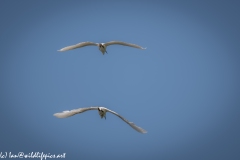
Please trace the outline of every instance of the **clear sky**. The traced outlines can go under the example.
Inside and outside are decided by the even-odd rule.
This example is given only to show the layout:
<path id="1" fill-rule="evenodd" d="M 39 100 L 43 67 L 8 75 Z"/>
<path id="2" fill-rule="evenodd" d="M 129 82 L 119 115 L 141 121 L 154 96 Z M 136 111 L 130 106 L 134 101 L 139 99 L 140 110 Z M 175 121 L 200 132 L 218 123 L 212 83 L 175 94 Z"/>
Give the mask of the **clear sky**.
<path id="1" fill-rule="evenodd" d="M 215 160 L 227 159 L 236 160 L 240 158 L 240 108 L 240 76 L 239 71 L 240 65 L 240 18 L 239 2 L 235 1 L 172 1 L 132 1 L 128 0 L 114 1 L 84 1 L 80 0 L 36 1 L 24 0 L 20 1 L 2 0 L 0 4 L 0 102 L 1 112 L 0 121 L 1 133 L 0 152 L 41 152 L 55 154 L 66 153 L 66 159 L 91 160 L 89 159 L 122 160 L 134 159 L 143 160 L 181 160 Z M 104 106 L 118 113 L 148 131 L 147 135 L 138 133 L 117 117 L 108 113 L 106 120 L 100 118 L 97 111 L 91 111 L 65 119 L 54 118 L 53 113 L 89 106 Z M 108 53 L 103 56 L 97 47 L 87 47 L 65 52 L 57 52 L 63 47 L 85 41 L 100 42 L 106 42 L 116 40 L 137 44 L 148 49 L 144 50 L 121 46 L 111 46 L 107 48 Z"/>

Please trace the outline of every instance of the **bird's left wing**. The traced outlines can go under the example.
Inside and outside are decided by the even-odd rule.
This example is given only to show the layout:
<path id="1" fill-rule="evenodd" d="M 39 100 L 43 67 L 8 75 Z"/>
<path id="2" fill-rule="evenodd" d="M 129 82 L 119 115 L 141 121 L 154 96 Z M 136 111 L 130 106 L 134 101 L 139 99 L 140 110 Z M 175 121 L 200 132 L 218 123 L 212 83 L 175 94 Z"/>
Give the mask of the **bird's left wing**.
<path id="1" fill-rule="evenodd" d="M 92 45 L 96 46 L 99 44 L 92 42 L 80 42 L 82 43 L 78 43 L 78 44 L 65 47 L 57 51 L 66 51 L 74 49 L 83 47 L 88 46 L 92 46 Z"/>
<path id="2" fill-rule="evenodd" d="M 120 41 L 111 41 L 104 44 L 106 45 L 104 46 L 115 45 L 113 44 L 118 45 L 122 45 L 136 48 L 141 49 L 147 49 L 145 48 L 144 48 L 135 44 L 128 43 Z"/>
<path id="3" fill-rule="evenodd" d="M 87 107 L 89 108 L 84 108 L 74 109 L 69 111 L 69 110 L 58 113 L 55 113 L 54 116 L 58 118 L 66 118 L 72 116 L 76 114 L 82 113 L 89 110 L 96 110 L 99 108 L 97 107 Z"/>
<path id="4" fill-rule="evenodd" d="M 109 109 L 105 108 L 105 110 L 119 117 L 120 118 L 132 127 L 132 128 L 141 133 L 147 133 L 147 131 L 143 129 L 140 127 L 139 127 L 132 122 L 130 122 L 117 113 L 113 111 L 112 111 Z"/>

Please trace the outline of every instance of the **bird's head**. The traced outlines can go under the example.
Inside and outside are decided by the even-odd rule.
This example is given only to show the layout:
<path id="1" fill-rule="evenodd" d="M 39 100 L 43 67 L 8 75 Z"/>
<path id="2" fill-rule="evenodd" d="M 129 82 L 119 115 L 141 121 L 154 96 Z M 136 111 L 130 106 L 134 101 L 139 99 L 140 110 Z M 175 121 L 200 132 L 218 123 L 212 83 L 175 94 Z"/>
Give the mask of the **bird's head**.
<path id="1" fill-rule="evenodd" d="M 104 44 L 102 43 L 100 43 L 98 44 L 99 48 L 105 48 Z"/>

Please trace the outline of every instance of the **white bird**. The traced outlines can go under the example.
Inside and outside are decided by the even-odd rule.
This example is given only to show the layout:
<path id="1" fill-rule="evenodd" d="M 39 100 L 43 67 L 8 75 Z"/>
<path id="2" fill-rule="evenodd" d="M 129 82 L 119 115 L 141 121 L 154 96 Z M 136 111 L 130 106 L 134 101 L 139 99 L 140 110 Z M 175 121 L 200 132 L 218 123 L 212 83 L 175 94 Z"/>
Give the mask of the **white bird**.
<path id="1" fill-rule="evenodd" d="M 120 118 L 132 127 L 132 128 L 141 133 L 146 133 L 148 132 L 143 129 L 137 126 L 132 122 L 130 122 L 121 116 L 119 114 L 104 107 L 89 107 L 87 108 L 83 108 L 75 109 L 68 111 L 64 111 L 59 113 L 55 113 L 54 116 L 56 116 L 58 118 L 66 118 L 72 116 L 76 114 L 82 113 L 89 110 L 98 110 L 100 117 L 103 118 L 103 116 L 106 120 L 106 112 L 109 112 L 119 117 Z"/>
<path id="2" fill-rule="evenodd" d="M 111 41 L 106 43 L 102 43 L 86 42 L 82 42 L 75 45 L 68 46 L 63 48 L 57 51 L 66 51 L 74 49 L 83 47 L 88 46 L 98 46 L 100 51 L 101 51 L 103 55 L 108 52 L 106 50 L 107 46 L 112 45 L 122 45 L 136 48 L 141 49 L 147 49 L 145 48 L 144 48 L 135 44 L 125 43 L 127 42 L 115 41 Z"/>

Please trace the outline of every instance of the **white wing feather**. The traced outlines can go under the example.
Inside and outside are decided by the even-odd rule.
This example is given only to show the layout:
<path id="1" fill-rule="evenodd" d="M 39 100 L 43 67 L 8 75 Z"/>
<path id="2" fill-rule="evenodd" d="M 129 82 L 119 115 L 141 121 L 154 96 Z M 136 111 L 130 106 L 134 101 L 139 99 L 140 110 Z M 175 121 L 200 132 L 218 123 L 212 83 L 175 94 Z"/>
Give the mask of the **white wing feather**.
<path id="1" fill-rule="evenodd" d="M 147 49 L 145 48 L 144 48 L 135 44 L 128 43 L 120 41 L 112 41 L 108 42 L 104 44 L 105 46 L 114 45 L 122 45 L 136 48 L 141 49 Z"/>
<path id="2" fill-rule="evenodd" d="M 92 42 L 80 42 L 82 43 L 78 43 L 78 44 L 65 47 L 57 51 L 66 51 L 74 49 L 83 47 L 88 46 L 96 46 L 99 44 Z"/>
<path id="3" fill-rule="evenodd" d="M 140 127 L 139 127 L 132 122 L 130 122 L 117 113 L 106 108 L 105 109 L 105 110 L 117 116 L 127 123 L 129 125 L 134 129 L 139 132 L 142 133 L 147 133 L 147 131 L 145 130 Z"/>
<path id="4" fill-rule="evenodd" d="M 96 110 L 99 108 L 97 107 L 90 107 L 88 108 L 83 108 L 75 109 L 68 111 L 64 111 L 59 113 L 55 113 L 54 116 L 58 118 L 66 118 L 72 116 L 76 114 L 82 113 L 89 110 Z"/>

